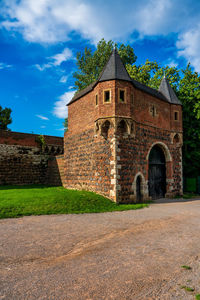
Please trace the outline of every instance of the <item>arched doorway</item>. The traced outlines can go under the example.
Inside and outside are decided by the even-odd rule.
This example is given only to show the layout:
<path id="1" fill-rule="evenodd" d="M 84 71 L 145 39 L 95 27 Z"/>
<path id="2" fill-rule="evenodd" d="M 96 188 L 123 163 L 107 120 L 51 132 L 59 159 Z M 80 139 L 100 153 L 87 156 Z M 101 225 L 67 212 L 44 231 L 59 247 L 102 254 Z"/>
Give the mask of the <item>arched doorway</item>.
<path id="1" fill-rule="evenodd" d="M 136 198 L 137 202 L 140 202 L 142 200 L 141 187 L 141 177 L 139 176 L 137 176 L 136 185 Z"/>
<path id="2" fill-rule="evenodd" d="M 166 192 L 166 162 L 164 153 L 160 146 L 156 145 L 151 149 L 149 156 L 149 196 L 153 197 L 152 198 L 152 199 L 156 199 L 164 197 Z"/>

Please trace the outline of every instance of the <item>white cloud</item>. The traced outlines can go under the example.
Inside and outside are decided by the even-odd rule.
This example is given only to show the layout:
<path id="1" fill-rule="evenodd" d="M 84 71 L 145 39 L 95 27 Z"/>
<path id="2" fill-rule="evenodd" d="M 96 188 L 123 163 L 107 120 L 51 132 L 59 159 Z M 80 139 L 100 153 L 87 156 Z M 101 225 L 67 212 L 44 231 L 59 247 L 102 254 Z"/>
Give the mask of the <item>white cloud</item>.
<path id="1" fill-rule="evenodd" d="M 178 65 L 178 63 L 176 61 L 172 60 L 169 59 L 166 64 L 168 66 L 171 68 L 175 67 L 175 69 Z"/>
<path id="2" fill-rule="evenodd" d="M 200 72 L 200 56 L 199 52 L 200 46 L 200 23 L 196 26 L 197 27 L 187 31 L 180 35 L 178 42 L 177 40 L 178 55 L 180 56 L 184 56 L 187 60 L 187 61 L 191 62 L 191 64 L 195 69 L 195 71 Z"/>
<path id="3" fill-rule="evenodd" d="M 59 66 L 62 62 L 66 61 L 71 58 L 72 58 L 73 54 L 72 56 L 72 52 L 69 48 L 65 48 L 62 52 L 55 55 L 49 58 L 52 60 L 53 60 L 52 65 L 57 66 Z"/>
<path id="4" fill-rule="evenodd" d="M 42 115 L 37 115 L 35 116 L 43 120 L 48 120 L 50 119 Z"/>
<path id="5" fill-rule="evenodd" d="M 58 128 L 60 129 L 55 129 L 58 131 L 64 131 L 64 128 Z"/>
<path id="6" fill-rule="evenodd" d="M 73 97 L 75 93 L 74 91 L 69 91 L 71 92 L 66 92 L 58 98 L 60 99 L 54 103 L 54 106 L 53 113 L 56 117 L 61 118 L 63 119 L 67 117 L 67 109 L 66 104 L 68 104 Z"/>
<path id="7" fill-rule="evenodd" d="M 67 81 L 67 76 L 62 76 L 59 81 L 61 83 L 66 83 Z"/>
<path id="8" fill-rule="evenodd" d="M 193 47 L 198 47 L 198 42 L 199 36 L 198 32 L 199 28 L 196 24 L 199 24 L 200 14 L 200 1 L 183 0 L 133 0 L 135 1 L 126 0 L 111 1 L 89 0 L 5 0 L 1 6 L 0 13 L 5 20 L 1 22 L 1 26 L 12 32 L 20 32 L 26 41 L 41 43 L 55 43 L 64 42 L 70 39 L 70 33 L 75 32 L 95 43 L 104 37 L 107 40 L 111 39 L 115 41 L 126 42 L 135 31 L 141 40 L 145 36 L 150 36 L 167 35 L 171 33 L 176 33 L 180 39 L 176 46 L 179 48 L 179 54 L 191 60 L 195 68 L 199 70 L 199 57 Z M 69 49 L 64 49 L 63 52 L 57 54 L 49 58 L 49 63 L 42 65 L 35 65 L 40 71 L 53 66 L 58 66 L 67 59 L 71 58 L 71 54 Z"/>
<path id="9" fill-rule="evenodd" d="M 60 66 L 62 63 L 63 62 L 73 58 L 73 56 L 72 51 L 68 48 L 64 48 L 64 50 L 60 53 L 59 53 L 47 58 L 49 61 L 50 62 L 41 65 L 39 64 L 35 64 L 34 67 L 36 67 L 39 71 L 43 71 L 49 68 Z M 68 78 L 63 76 L 63 80 L 64 80 L 65 77 Z M 60 81 L 60 82 L 64 82 L 62 81 Z"/>
<path id="10" fill-rule="evenodd" d="M 40 71 L 43 71 L 48 68 L 51 68 L 52 67 L 51 64 L 50 64 L 46 63 L 48 64 L 45 64 L 41 65 L 37 64 L 33 65 Z"/>
<path id="11" fill-rule="evenodd" d="M 13 66 L 2 62 L 0 62 L 0 70 L 3 69 L 10 68 Z"/>
<path id="12" fill-rule="evenodd" d="M 69 40 L 69 34 L 73 31 L 79 32 L 83 37 L 88 38 L 92 41 L 96 42 L 103 37 L 110 39 L 120 40 L 137 29 L 141 35 L 163 34 L 169 33 L 172 29 L 176 31 L 180 23 L 177 19 L 182 12 L 185 14 L 184 6 L 180 0 L 134 0 L 136 1 L 119 0 L 114 5 L 112 0 L 102 3 L 102 1 L 82 0 L 20 0 L 9 0 L 7 5 L 5 5 L 3 10 L 5 19 L 1 24 L 8 30 L 21 32 L 24 38 L 31 42 L 48 43 L 63 42 Z"/>

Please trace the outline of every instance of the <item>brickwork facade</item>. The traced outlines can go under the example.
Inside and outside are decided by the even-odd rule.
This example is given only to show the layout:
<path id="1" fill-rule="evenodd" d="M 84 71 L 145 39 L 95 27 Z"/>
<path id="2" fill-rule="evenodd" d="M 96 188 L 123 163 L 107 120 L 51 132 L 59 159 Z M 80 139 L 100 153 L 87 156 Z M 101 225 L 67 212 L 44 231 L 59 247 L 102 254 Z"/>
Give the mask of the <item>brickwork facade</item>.
<path id="1" fill-rule="evenodd" d="M 158 93 L 158 97 L 154 94 L 136 87 L 131 82 L 123 80 L 113 79 L 111 80 L 99 81 L 91 90 L 75 100 L 72 100 L 68 107 L 69 128 L 64 138 L 64 177 L 63 184 L 66 188 L 85 189 L 97 192 L 104 195 L 117 202 L 126 203 L 137 202 L 137 178 L 140 177 L 140 192 L 141 196 L 140 200 L 151 200 L 149 182 L 149 172 L 150 164 L 149 159 L 150 153 L 156 144 L 161 150 L 165 158 L 165 196 L 174 196 L 182 193 L 182 109 L 181 105 L 174 103 L 169 103 L 162 95 Z M 105 101 L 105 91 L 109 91 L 110 97 L 109 101 Z M 124 99 L 120 99 L 120 95 L 123 95 Z"/>
<path id="2" fill-rule="evenodd" d="M 55 155 L 58 153 L 63 153 L 63 139 L 58 137 L 44 136 L 45 142 L 43 150 L 38 139 L 39 135 L 29 134 L 7 131 L 0 130 L 0 185 L 37 184 L 62 185 L 63 165 Z"/>

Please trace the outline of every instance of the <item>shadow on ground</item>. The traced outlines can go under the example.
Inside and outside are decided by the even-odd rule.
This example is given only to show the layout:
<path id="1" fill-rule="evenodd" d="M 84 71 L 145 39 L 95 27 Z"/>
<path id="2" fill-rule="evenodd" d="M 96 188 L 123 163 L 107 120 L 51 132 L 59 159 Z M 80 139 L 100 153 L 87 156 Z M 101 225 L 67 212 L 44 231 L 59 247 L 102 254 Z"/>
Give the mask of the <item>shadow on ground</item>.
<path id="1" fill-rule="evenodd" d="M 175 199 L 165 198 L 157 199 L 152 201 L 152 204 L 158 204 L 173 203 L 179 203 L 184 202 L 182 203 L 189 202 L 200 200 L 200 194 L 199 196 L 192 198 L 188 199 L 180 198 L 173 198 Z"/>

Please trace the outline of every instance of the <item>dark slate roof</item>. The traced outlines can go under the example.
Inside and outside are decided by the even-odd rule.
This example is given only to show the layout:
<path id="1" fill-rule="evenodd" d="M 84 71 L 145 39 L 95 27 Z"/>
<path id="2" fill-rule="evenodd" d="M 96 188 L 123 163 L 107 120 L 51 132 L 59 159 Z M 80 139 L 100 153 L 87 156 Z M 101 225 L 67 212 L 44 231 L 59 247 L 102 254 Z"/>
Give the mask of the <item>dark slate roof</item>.
<path id="1" fill-rule="evenodd" d="M 67 106 L 72 103 L 79 99 L 80 98 L 88 93 L 93 90 L 93 89 L 96 85 L 98 82 L 98 80 L 92 83 L 88 86 L 77 93 L 76 92 L 72 99 L 67 105 Z"/>
<path id="2" fill-rule="evenodd" d="M 132 83 L 134 87 L 147 93 L 164 101 L 169 102 L 173 104 L 177 104 L 181 105 L 181 103 L 178 99 L 166 78 L 163 78 L 160 86 L 159 91 L 158 91 L 147 86 L 133 79 L 131 79 L 116 49 L 114 49 L 107 63 L 103 69 L 97 81 L 94 82 L 84 89 L 79 92 L 75 94 L 71 101 L 67 104 L 69 105 L 88 93 L 93 90 L 93 89 L 98 83 L 99 82 L 111 80 L 121 80 L 128 81 Z"/>
<path id="3" fill-rule="evenodd" d="M 159 92 L 163 94 L 167 100 L 169 102 L 173 104 L 176 104 L 181 105 L 181 103 L 179 99 L 177 97 L 174 91 L 170 85 L 167 79 L 164 77 L 161 82 L 159 89 Z"/>
<path id="4" fill-rule="evenodd" d="M 120 80 L 131 81 L 131 79 L 116 49 L 114 49 L 107 63 L 103 69 L 99 77 L 98 81 L 100 82 L 110 80 Z"/>
<path id="5" fill-rule="evenodd" d="M 165 96 L 160 92 L 155 89 L 149 87 L 133 79 L 132 78 L 132 83 L 134 87 L 147 93 L 160 99 L 168 102 Z"/>

